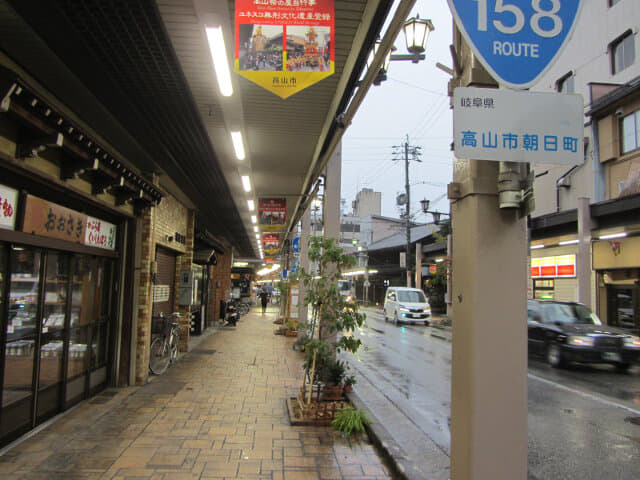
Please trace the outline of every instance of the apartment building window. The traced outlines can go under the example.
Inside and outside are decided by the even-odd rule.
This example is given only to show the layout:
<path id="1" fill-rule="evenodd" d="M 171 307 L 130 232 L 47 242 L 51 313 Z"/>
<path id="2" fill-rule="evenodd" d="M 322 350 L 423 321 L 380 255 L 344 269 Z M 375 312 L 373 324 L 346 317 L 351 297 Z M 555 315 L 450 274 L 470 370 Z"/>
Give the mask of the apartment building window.
<path id="1" fill-rule="evenodd" d="M 556 90 L 561 93 L 575 93 L 575 76 L 573 72 L 569 72 L 558 80 L 556 83 Z"/>
<path id="2" fill-rule="evenodd" d="M 632 65 L 635 60 L 635 37 L 630 29 L 619 37 L 610 44 L 611 62 L 612 73 L 615 74 Z"/>
<path id="3" fill-rule="evenodd" d="M 640 147 L 640 109 L 624 117 L 621 122 L 622 136 L 622 153 L 627 153 Z"/>

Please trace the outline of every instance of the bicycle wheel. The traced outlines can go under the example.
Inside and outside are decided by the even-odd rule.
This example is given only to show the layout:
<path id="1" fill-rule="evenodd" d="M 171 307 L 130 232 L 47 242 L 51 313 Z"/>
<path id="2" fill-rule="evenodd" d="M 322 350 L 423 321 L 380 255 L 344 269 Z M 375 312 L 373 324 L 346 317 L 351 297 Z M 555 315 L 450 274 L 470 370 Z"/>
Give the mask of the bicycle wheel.
<path id="1" fill-rule="evenodd" d="M 170 352 L 163 337 L 158 337 L 151 342 L 150 352 L 149 367 L 152 373 L 156 375 L 160 375 L 165 372 L 169 364 L 170 358 Z"/>
<path id="2" fill-rule="evenodd" d="M 173 334 L 171 337 L 169 346 L 170 356 L 171 362 L 172 362 L 178 358 L 178 338 L 177 334 Z"/>
<path id="3" fill-rule="evenodd" d="M 241 314 L 244 315 L 248 314 L 250 310 L 249 305 L 245 303 L 241 303 L 240 305 L 240 309 L 239 309 Z"/>

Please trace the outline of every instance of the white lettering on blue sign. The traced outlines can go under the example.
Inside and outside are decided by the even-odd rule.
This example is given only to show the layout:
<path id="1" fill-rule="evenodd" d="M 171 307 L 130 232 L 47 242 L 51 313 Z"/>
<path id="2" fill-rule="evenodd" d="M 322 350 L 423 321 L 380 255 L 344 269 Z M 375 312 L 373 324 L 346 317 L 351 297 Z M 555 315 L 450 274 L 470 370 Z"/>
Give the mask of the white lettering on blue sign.
<path id="1" fill-rule="evenodd" d="M 534 85 L 558 56 L 574 30 L 581 6 L 586 0 L 447 0 L 459 29 L 476 56 L 490 73 L 500 84 L 515 88 L 529 88 Z"/>
<path id="2" fill-rule="evenodd" d="M 539 44 L 520 43 L 504 41 L 505 42 L 495 41 L 493 43 L 493 55 L 523 57 L 539 58 Z"/>
<path id="3" fill-rule="evenodd" d="M 539 134 L 520 134 L 509 132 L 502 132 L 486 131 L 482 133 L 482 148 L 487 148 L 507 150 L 517 150 L 538 151 L 538 146 Z M 559 151 L 559 139 L 562 144 L 562 151 L 577 153 L 579 139 L 575 137 L 560 137 L 550 134 L 543 136 L 543 151 L 550 152 L 555 152 Z M 478 132 L 469 130 L 461 131 L 460 146 L 475 148 L 478 147 Z M 500 144 L 497 139 L 502 139 Z"/>

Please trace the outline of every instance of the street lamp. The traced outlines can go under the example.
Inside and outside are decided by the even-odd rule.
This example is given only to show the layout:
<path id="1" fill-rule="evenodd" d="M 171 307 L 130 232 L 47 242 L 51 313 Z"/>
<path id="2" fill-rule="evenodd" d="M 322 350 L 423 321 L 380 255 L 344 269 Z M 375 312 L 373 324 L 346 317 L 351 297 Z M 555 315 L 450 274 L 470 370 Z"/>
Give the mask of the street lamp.
<path id="1" fill-rule="evenodd" d="M 388 70 L 392 55 L 392 51 L 394 51 L 396 47 L 392 47 L 390 51 L 385 55 L 384 61 L 373 82 L 373 84 L 377 86 L 387 79 L 386 73 Z M 367 58 L 367 68 L 370 68 L 373 62 L 373 60 L 379 49 L 381 44 L 381 40 L 377 39 L 374 45 L 374 48 L 369 54 Z"/>
<path id="2" fill-rule="evenodd" d="M 416 17 L 408 19 L 404 24 L 403 29 L 405 35 L 406 47 L 410 54 L 393 54 L 394 46 L 386 55 L 383 64 L 375 78 L 373 84 L 377 86 L 387 79 L 387 74 L 390 61 L 409 61 L 416 63 L 425 59 L 425 53 L 426 43 L 430 32 L 435 29 L 430 19 L 420 19 L 417 14 Z M 373 59 L 379 48 L 381 42 L 379 39 L 375 44 L 374 49 L 370 54 L 367 61 L 367 66 L 370 67 Z"/>
<path id="3" fill-rule="evenodd" d="M 443 212 L 433 211 L 428 211 L 429 207 L 430 201 L 426 199 L 424 199 L 420 201 L 420 203 L 422 208 L 422 212 L 426 214 L 430 213 L 433 217 L 434 223 L 439 226 L 440 222 L 441 215 L 444 215 L 449 216 L 449 214 Z"/>
<path id="4" fill-rule="evenodd" d="M 430 32 L 434 30 L 434 27 L 430 19 L 420 19 L 418 14 L 417 16 L 406 21 L 403 28 L 405 35 L 407 50 L 413 54 L 416 55 L 422 54 L 425 50 L 427 40 Z M 425 58 L 424 56 L 411 59 L 413 63 L 418 63 L 418 61 Z"/>

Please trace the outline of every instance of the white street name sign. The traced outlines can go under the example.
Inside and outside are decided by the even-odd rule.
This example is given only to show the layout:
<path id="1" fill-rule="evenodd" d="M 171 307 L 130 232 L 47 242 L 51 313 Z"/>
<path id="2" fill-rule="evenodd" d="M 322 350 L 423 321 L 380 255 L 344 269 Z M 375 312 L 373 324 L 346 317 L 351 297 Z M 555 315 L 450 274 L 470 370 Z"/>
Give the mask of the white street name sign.
<path id="1" fill-rule="evenodd" d="M 579 95 L 568 94 L 517 91 L 502 89 L 492 89 L 459 87 L 454 90 L 454 148 L 456 157 L 485 160 L 558 164 L 582 164 L 584 160 L 583 98 Z"/>

